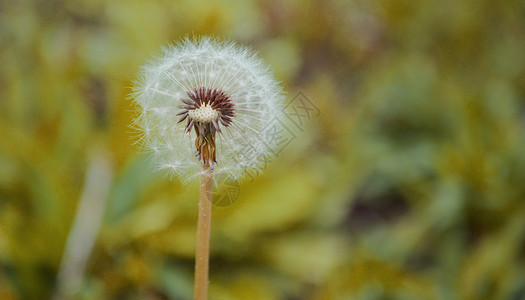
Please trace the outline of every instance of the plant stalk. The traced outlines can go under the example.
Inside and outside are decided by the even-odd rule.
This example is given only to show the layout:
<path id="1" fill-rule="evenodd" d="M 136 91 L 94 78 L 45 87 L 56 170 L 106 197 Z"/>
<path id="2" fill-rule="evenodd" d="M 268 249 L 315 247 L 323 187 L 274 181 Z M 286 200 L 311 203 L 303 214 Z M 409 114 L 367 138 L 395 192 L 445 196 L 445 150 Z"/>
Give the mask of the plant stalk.
<path id="1" fill-rule="evenodd" d="M 199 205 L 196 246 L 195 265 L 195 284 L 194 286 L 195 300 L 207 300 L 208 284 L 209 262 L 210 235 L 212 204 L 212 194 L 213 170 L 207 166 L 203 166 L 203 172 L 201 176 L 200 198 Z"/>

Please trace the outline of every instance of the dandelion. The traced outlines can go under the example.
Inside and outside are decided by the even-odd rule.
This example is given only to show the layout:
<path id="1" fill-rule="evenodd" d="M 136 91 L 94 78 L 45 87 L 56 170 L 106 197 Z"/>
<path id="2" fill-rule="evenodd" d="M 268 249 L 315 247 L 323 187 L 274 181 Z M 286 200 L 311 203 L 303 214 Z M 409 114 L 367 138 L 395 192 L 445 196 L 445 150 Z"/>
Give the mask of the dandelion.
<path id="1" fill-rule="evenodd" d="M 283 111 L 283 92 L 269 69 L 257 55 L 248 48 L 210 38 L 205 37 L 198 39 L 186 39 L 176 45 L 165 48 L 157 59 L 144 66 L 134 90 L 134 98 L 139 107 L 139 114 L 134 124 L 141 130 L 140 140 L 151 153 L 158 168 L 167 170 L 185 182 L 201 175 L 201 186 L 197 232 L 195 280 L 195 299 L 207 299 L 212 179 L 214 175 L 237 179 L 248 173 L 258 173 L 269 156 L 275 153 L 273 136 L 265 133 L 274 120 L 280 118 Z"/>
<path id="2" fill-rule="evenodd" d="M 283 109 L 283 101 L 282 90 L 265 64 L 248 48 L 204 37 L 196 40 L 186 39 L 179 44 L 165 48 L 157 59 L 143 67 L 140 79 L 134 90 L 134 98 L 139 107 L 139 115 L 135 122 L 141 133 L 140 139 L 153 156 L 153 161 L 159 169 L 164 169 L 186 182 L 202 173 L 202 164 L 208 165 L 216 176 L 225 176 L 234 180 L 240 178 L 248 172 L 258 174 L 265 159 L 274 152 L 271 136 L 262 134 L 272 121 L 281 116 Z"/>

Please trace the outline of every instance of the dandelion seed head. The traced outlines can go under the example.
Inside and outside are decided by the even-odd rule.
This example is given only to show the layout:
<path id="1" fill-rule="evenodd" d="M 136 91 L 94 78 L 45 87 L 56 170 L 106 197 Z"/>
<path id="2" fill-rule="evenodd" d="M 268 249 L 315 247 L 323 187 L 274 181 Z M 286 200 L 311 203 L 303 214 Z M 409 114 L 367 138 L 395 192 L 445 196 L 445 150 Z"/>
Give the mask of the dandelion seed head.
<path id="1" fill-rule="evenodd" d="M 235 180 L 250 171 L 259 171 L 261 167 L 275 151 L 274 136 L 266 134 L 273 121 L 282 117 L 284 96 L 281 88 L 274 78 L 270 70 L 256 54 L 248 48 L 206 37 L 191 39 L 187 38 L 177 44 L 164 48 L 158 57 L 143 67 L 133 93 L 134 100 L 140 107 L 140 112 L 134 123 L 142 133 L 139 139 L 152 154 L 155 164 L 161 169 L 165 169 L 182 180 L 187 181 L 199 175 L 203 164 L 208 164 L 218 176 L 225 175 Z"/>

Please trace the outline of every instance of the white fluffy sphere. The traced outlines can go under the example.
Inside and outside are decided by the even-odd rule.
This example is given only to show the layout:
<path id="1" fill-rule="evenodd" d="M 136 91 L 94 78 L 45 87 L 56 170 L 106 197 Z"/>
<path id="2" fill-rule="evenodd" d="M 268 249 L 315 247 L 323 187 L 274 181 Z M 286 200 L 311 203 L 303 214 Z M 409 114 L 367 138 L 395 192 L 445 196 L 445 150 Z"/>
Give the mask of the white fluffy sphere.
<path id="1" fill-rule="evenodd" d="M 187 38 L 178 44 L 165 48 L 160 56 L 143 67 L 139 79 L 134 88 L 133 97 L 139 107 L 139 112 L 134 124 L 141 131 L 140 140 L 151 153 L 158 168 L 165 169 L 179 177 L 184 182 L 200 174 L 202 163 L 195 145 L 196 132 L 193 130 L 185 131 L 187 123 L 179 122 L 184 104 L 181 99 L 200 88 L 220 91 L 227 95 L 233 106 L 234 114 L 229 125 L 219 124 L 221 130 L 216 137 L 216 162 L 212 166 L 216 175 L 236 179 L 242 177 L 246 172 L 257 173 L 273 154 L 276 146 L 275 135 L 267 134 L 273 130 L 269 128 L 278 119 L 282 119 L 284 97 L 281 88 L 270 70 L 258 56 L 248 48 L 206 37 L 194 39 Z M 209 122 L 221 114 L 203 106 L 200 110 L 191 111 L 188 115 L 198 121 Z"/>

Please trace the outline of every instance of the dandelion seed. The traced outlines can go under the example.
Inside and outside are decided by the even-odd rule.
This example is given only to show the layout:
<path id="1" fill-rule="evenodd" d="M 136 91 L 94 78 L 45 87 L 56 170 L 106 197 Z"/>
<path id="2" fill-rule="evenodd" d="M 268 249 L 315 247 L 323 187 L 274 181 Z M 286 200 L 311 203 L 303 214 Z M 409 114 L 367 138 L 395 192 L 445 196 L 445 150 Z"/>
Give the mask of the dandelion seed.
<path id="1" fill-rule="evenodd" d="M 154 159 L 157 166 L 179 176 L 182 181 L 187 181 L 200 174 L 202 165 L 208 165 L 216 175 L 225 175 L 232 179 L 238 179 L 251 170 L 258 170 L 261 164 L 272 152 L 272 141 L 261 132 L 276 118 L 280 118 L 283 110 L 283 99 L 282 90 L 260 58 L 247 48 L 213 39 L 208 37 L 197 39 L 185 39 L 181 43 L 163 49 L 162 54 L 143 68 L 139 80 L 134 89 L 134 99 L 139 104 L 141 111 L 136 123 L 146 133 L 142 139 L 147 148 L 156 148 Z M 248 148 L 251 155 L 244 155 Z"/>

